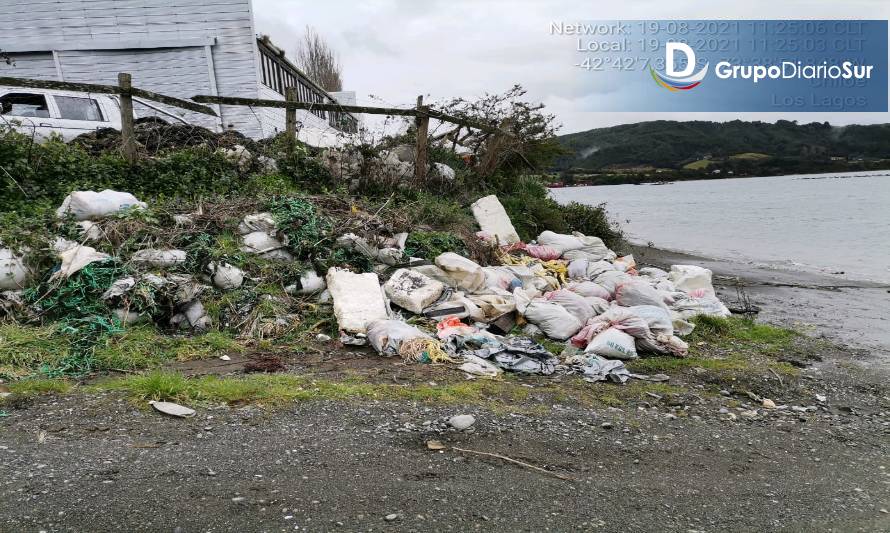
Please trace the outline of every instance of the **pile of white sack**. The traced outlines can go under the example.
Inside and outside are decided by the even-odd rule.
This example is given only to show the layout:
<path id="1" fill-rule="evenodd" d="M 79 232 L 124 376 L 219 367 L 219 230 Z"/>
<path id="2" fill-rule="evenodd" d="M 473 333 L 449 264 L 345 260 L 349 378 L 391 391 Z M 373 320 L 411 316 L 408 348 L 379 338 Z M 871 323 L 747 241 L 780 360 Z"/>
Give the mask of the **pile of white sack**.
<path id="1" fill-rule="evenodd" d="M 619 257 L 598 238 L 577 233 L 563 235 L 545 230 L 533 243 L 522 243 L 496 196 L 487 197 L 474 204 L 473 211 L 482 230 L 478 236 L 502 247 L 502 265 L 484 267 L 451 251 L 439 255 L 432 264 L 413 258 L 393 272 L 381 263 L 378 273 L 392 272 L 383 284 L 376 273 L 357 274 L 334 268 L 327 273 L 327 282 L 344 340 L 359 341 L 373 329 L 372 345 L 388 347 L 380 353 L 398 353 L 398 343 L 431 335 L 415 327 L 405 328 L 404 316 L 422 314 L 439 322 L 437 336 L 450 354 L 480 366 L 479 346 L 509 344 L 514 326 L 524 324 L 522 337 L 543 337 L 567 343 L 563 365 L 580 367 L 586 375 L 623 371 L 623 365 L 603 361 L 633 359 L 643 354 L 686 355 L 688 347 L 681 337 L 690 333 L 694 325 L 687 320 L 695 315 L 729 316 L 730 312 L 716 296 L 710 270 L 691 265 L 674 265 L 669 272 L 656 268 L 638 268 L 632 256 Z M 515 360 L 506 366 L 490 358 L 484 361 L 502 369 L 516 370 Z M 524 366 L 542 371 L 549 365 Z M 490 375 L 491 367 L 476 373 Z M 393 343 L 388 335 L 398 338 Z"/>

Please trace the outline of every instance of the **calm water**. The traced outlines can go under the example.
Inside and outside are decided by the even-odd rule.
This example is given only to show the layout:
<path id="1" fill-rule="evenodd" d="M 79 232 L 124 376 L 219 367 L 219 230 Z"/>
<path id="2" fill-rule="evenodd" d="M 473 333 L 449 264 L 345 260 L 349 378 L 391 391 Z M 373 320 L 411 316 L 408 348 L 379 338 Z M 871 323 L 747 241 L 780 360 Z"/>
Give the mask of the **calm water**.
<path id="1" fill-rule="evenodd" d="M 659 185 L 623 185 L 552 189 L 552 196 L 561 203 L 576 201 L 589 204 L 606 203 L 611 216 L 620 223 L 631 241 L 640 243 L 652 242 L 656 247 L 699 254 L 708 257 L 748 262 L 782 268 L 831 273 L 843 271 L 846 278 L 890 282 L 890 171 L 881 171 L 682 182 Z"/>

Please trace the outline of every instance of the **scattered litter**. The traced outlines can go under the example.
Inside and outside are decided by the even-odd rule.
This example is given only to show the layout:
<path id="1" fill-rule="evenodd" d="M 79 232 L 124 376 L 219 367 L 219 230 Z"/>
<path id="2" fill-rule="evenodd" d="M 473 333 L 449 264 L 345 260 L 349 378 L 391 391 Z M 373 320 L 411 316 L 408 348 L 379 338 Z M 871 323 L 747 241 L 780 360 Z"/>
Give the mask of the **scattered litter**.
<path id="1" fill-rule="evenodd" d="M 427 449 L 435 451 L 444 450 L 448 448 L 441 441 L 437 440 L 430 440 L 426 442 Z"/>
<path id="2" fill-rule="evenodd" d="M 445 287 L 443 283 L 430 278 L 421 273 L 406 269 L 400 269 L 393 274 L 384 286 L 384 290 L 393 303 L 406 310 L 416 314 L 421 314 L 425 308 L 437 300 L 441 295 Z"/>
<path id="3" fill-rule="evenodd" d="M 25 264 L 24 257 L 15 254 L 11 249 L 5 248 L 0 248 L 0 290 L 17 290 L 24 287 L 29 277 L 29 272 Z"/>
<path id="4" fill-rule="evenodd" d="M 208 264 L 207 268 L 210 273 L 213 285 L 222 290 L 231 290 L 240 288 L 244 280 L 245 274 L 242 270 L 227 263 L 218 263 L 212 262 Z"/>
<path id="5" fill-rule="evenodd" d="M 388 320 L 388 315 L 381 288 L 377 275 L 373 273 L 356 274 L 349 271 L 337 268 L 333 268 L 328 271 L 326 279 L 333 300 L 334 312 L 341 330 L 353 333 L 365 333 L 367 328 L 368 324 L 376 320 Z"/>
<path id="6" fill-rule="evenodd" d="M 520 238 L 513 225 L 503 206 L 495 195 L 489 195 L 478 200 L 471 205 L 472 212 L 482 232 L 495 237 L 499 245 L 507 245 L 520 242 Z"/>
<path id="7" fill-rule="evenodd" d="M 140 201 L 130 193 L 113 191 L 107 189 L 100 192 L 90 191 L 74 191 L 65 197 L 62 204 L 56 211 L 57 217 L 62 218 L 71 215 L 76 221 L 93 220 L 108 216 L 129 208 L 136 208 L 143 209 L 147 208 L 147 204 Z"/>
<path id="8" fill-rule="evenodd" d="M 100 252 L 93 248 L 88 246 L 77 246 L 59 253 L 62 263 L 60 269 L 52 275 L 52 279 L 67 278 L 79 271 L 91 263 L 103 261 L 110 259 L 110 255 Z"/>
<path id="9" fill-rule="evenodd" d="M 135 253 L 131 256 L 131 261 L 138 264 L 159 268 L 168 268 L 185 263 L 187 256 L 186 252 L 182 250 L 143 249 Z"/>
<path id="10" fill-rule="evenodd" d="M 168 415 L 181 418 L 186 418 L 194 416 L 196 414 L 195 410 L 175 403 L 156 401 L 151 401 L 149 402 L 155 410 Z"/>

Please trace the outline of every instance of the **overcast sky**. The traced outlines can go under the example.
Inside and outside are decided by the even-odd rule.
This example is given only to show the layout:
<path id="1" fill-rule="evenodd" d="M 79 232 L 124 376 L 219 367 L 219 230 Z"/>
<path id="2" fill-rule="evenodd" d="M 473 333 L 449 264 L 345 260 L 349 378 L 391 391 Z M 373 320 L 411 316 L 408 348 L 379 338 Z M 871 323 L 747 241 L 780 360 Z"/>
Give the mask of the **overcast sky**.
<path id="1" fill-rule="evenodd" d="M 696 120 L 774 120 L 827 121 L 836 124 L 890 122 L 886 113 L 635 113 L 583 112 L 585 99 L 596 95 L 577 94 L 573 81 L 579 72 L 571 66 L 572 41 L 549 35 L 549 23 L 602 19 L 762 19 L 767 18 L 890 19 L 890 0 L 749 0 L 742 2 L 635 0 L 373 0 L 360 2 L 353 0 L 302 1 L 288 0 L 253 0 L 257 33 L 266 34 L 292 58 L 297 41 L 307 24 L 313 26 L 338 51 L 344 72 L 344 89 L 357 91 L 359 102 L 401 106 L 411 105 L 421 93 L 434 100 L 455 96 L 472 97 L 488 92 L 503 92 L 517 82 L 527 88 L 531 100 L 544 103 L 558 118 L 565 133 L 630 122 L 657 119 Z"/>

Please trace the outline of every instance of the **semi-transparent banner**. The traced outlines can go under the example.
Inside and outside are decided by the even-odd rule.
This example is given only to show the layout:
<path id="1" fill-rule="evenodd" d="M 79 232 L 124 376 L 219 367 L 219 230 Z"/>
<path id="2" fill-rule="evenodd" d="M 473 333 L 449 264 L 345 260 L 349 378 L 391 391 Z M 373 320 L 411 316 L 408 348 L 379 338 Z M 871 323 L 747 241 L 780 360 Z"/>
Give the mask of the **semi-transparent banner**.
<path id="1" fill-rule="evenodd" d="M 578 72 L 577 89 L 593 111 L 731 111 L 778 112 L 886 112 L 888 108 L 888 21 L 882 20 L 618 20 L 579 22 L 551 21 L 549 33 L 571 45 L 572 65 Z"/>

